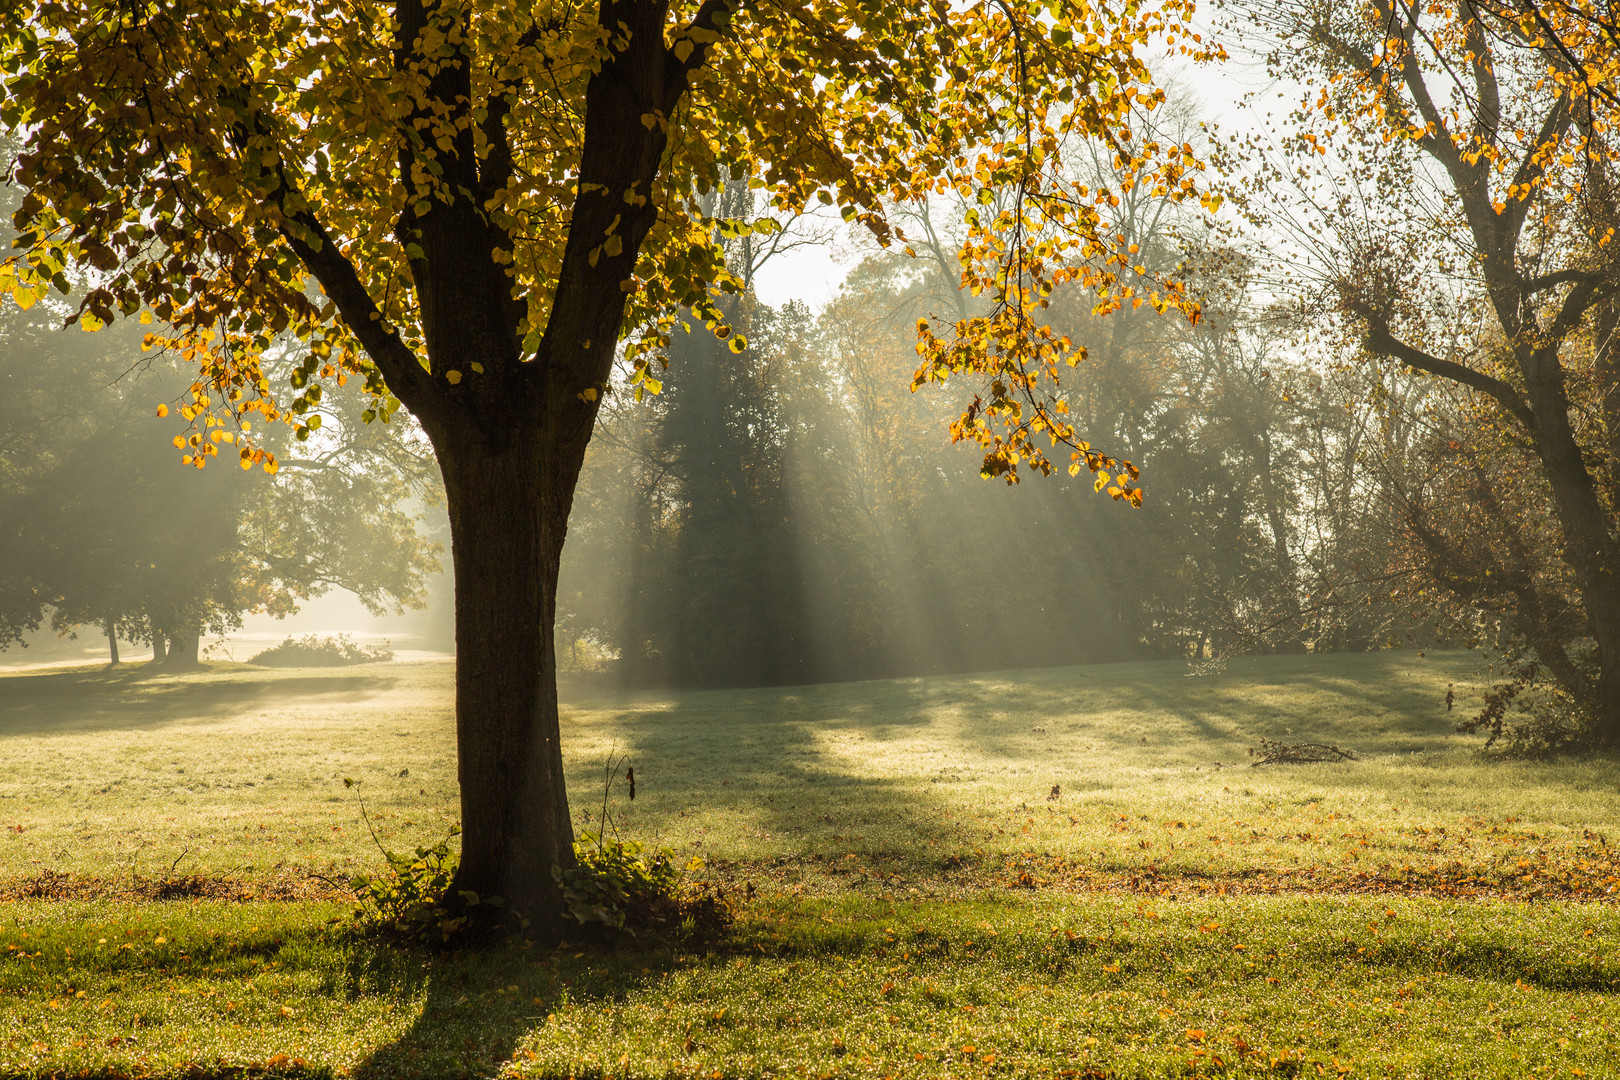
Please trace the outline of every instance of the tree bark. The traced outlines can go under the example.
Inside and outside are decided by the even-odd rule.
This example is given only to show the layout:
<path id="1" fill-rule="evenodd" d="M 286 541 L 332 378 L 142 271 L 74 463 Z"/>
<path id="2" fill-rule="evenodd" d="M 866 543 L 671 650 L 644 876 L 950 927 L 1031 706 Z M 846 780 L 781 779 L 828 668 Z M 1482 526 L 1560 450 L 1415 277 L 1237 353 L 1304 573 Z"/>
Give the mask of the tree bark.
<path id="1" fill-rule="evenodd" d="M 110 655 L 109 666 L 117 666 L 120 662 L 119 648 L 116 633 L 116 620 L 109 618 L 104 624 Z"/>
<path id="2" fill-rule="evenodd" d="M 166 659 L 166 636 L 161 632 L 153 631 L 153 652 L 152 663 L 162 666 Z"/>
<path id="3" fill-rule="evenodd" d="M 573 866 L 573 839 L 561 754 L 553 620 L 559 562 L 573 486 L 550 483 L 543 441 L 530 424 L 518 431 L 493 425 L 486 440 L 465 441 L 447 433 L 435 440 L 449 509 L 456 588 L 456 712 L 462 832 L 462 856 L 452 884 L 452 899 L 500 897 L 506 911 L 547 933 L 559 926 L 564 904 L 551 868 Z"/>
<path id="4" fill-rule="evenodd" d="M 1541 355 L 1521 358 L 1533 417 L 1533 443 L 1549 484 L 1565 539 L 1565 557 L 1580 583 L 1583 603 L 1598 647 L 1599 671 L 1593 708 L 1596 714 L 1596 739 L 1606 746 L 1620 745 L 1620 551 L 1610 530 L 1611 518 L 1601 501 L 1569 421 L 1570 405 L 1565 388 L 1564 373 L 1555 350 L 1538 351 Z"/>

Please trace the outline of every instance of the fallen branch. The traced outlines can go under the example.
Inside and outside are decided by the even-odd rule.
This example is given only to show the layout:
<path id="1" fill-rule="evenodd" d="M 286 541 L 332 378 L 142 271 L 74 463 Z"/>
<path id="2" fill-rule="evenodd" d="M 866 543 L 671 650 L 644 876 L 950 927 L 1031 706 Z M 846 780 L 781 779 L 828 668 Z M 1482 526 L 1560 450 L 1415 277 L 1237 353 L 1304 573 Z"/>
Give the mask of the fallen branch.
<path id="1" fill-rule="evenodd" d="M 1260 748 L 1249 748 L 1248 755 L 1256 760 L 1251 762 L 1251 767 L 1273 764 L 1315 763 L 1358 759 L 1358 754 L 1353 750 L 1323 743 L 1308 743 L 1288 744 L 1260 737 Z"/>

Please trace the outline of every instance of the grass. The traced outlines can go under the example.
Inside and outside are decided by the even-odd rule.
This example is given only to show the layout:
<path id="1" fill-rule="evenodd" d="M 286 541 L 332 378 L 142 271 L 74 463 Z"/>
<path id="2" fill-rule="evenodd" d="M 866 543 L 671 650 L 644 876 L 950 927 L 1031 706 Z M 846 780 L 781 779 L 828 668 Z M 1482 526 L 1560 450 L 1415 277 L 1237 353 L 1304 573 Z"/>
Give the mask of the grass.
<path id="1" fill-rule="evenodd" d="M 221 667 L 191 676 L 76 670 L 0 677 L 0 843 L 9 895 L 97 896 L 97 887 L 184 875 L 229 879 L 251 900 L 134 901 L 130 889 L 101 888 L 110 899 L 12 899 L 0 915 L 0 1075 L 185 1075 L 241 1070 L 345 1076 L 832 1077 L 1335 1075 L 1425 1077 L 1620 1076 L 1620 912 L 1612 902 L 1620 817 L 1613 761 L 1492 762 L 1452 729 L 1442 699 L 1452 682 L 1465 708 L 1478 667 L 1469 655 L 1381 654 L 1236 660 L 1222 673 L 1189 677 L 1179 664 L 1140 664 L 735 692 L 573 698 L 564 713 L 571 788 L 582 828 L 601 811 L 603 760 L 627 752 L 638 778 L 636 801 L 615 788 L 612 816 L 624 834 L 705 855 L 715 876 L 756 887 L 731 940 L 715 950 L 510 948 L 477 955 L 421 955 L 358 938 L 318 880 L 381 862 L 342 777 L 358 778 L 383 842 L 398 847 L 440 839 L 455 816 L 448 664 L 388 664 L 318 672 Z M 1347 764 L 1248 769 L 1245 749 L 1261 736 L 1341 743 L 1362 753 Z"/>

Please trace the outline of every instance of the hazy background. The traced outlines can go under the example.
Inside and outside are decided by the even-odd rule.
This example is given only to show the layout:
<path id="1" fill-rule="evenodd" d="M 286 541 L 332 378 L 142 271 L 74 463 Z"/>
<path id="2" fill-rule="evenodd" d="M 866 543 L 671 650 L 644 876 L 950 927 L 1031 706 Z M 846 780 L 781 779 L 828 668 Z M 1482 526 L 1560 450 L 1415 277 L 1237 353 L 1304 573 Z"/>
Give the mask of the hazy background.
<path id="1" fill-rule="evenodd" d="M 1205 283 L 1222 317 L 1212 334 L 1140 312 L 1096 321 L 1079 295 L 1061 299 L 1056 321 L 1094 354 L 1065 391 L 1088 438 L 1145 466 L 1149 506 L 1138 512 L 1091 493 L 1090 477 L 1034 479 L 1013 489 L 979 478 L 976 450 L 948 444 L 948 423 L 974 389 L 966 385 L 908 393 L 917 316 L 972 313 L 973 301 L 955 291 L 951 237 L 961 208 L 941 203 L 910 223 L 935 243 L 920 260 L 903 260 L 830 222 L 802 220 L 774 250 L 732 250 L 753 289 L 731 305 L 754 346 L 739 363 L 703 333 L 677 336 L 663 395 L 638 402 L 620 393 L 604 412 L 574 509 L 559 608 L 559 652 L 566 670 L 636 683 L 752 684 L 1194 653 L 1211 656 L 1240 647 L 1235 624 L 1298 614 L 1277 605 L 1277 586 L 1297 597 L 1293 563 L 1305 556 L 1309 512 L 1297 472 L 1256 496 L 1253 448 L 1231 433 L 1211 441 L 1223 422 L 1268 440 L 1295 421 L 1269 415 L 1276 395 L 1254 394 L 1279 361 L 1303 373 L 1313 365 L 1275 333 L 1259 344 L 1252 331 L 1266 297 L 1245 290 L 1241 260 L 1224 262 Z M 389 642 L 402 660 L 453 652 L 452 584 L 439 568 L 379 610 L 333 579 L 284 586 L 273 614 L 247 607 L 202 634 L 203 659 L 242 660 L 289 636 L 347 634 L 366 644 Z M 1181 67 L 1168 76 L 1171 103 L 1158 120 L 1192 141 L 1263 127 L 1267 103 L 1293 94 L 1241 58 L 1218 72 Z M 1218 261 L 1230 255 L 1187 210 L 1143 202 L 1126 221 L 1166 268 L 1197 248 Z M 85 623 L 66 636 L 43 626 L 0 654 L 2 666 L 102 661 L 109 653 L 103 627 Z M 162 374 L 118 371 L 105 389 L 136 412 L 174 394 Z M 428 498 L 409 500 L 416 535 L 449 558 L 444 512 Z M 41 348 L 86 347 L 74 328 L 39 337 Z M 1265 645 L 1292 649 L 1325 634 L 1320 626 Z M 124 660 L 153 656 L 136 632 L 120 648 Z M 1359 392 L 1340 386 L 1317 403 Z M 1317 532 L 1318 556 L 1334 541 Z M 1365 645 L 1371 625 L 1350 634 Z"/>

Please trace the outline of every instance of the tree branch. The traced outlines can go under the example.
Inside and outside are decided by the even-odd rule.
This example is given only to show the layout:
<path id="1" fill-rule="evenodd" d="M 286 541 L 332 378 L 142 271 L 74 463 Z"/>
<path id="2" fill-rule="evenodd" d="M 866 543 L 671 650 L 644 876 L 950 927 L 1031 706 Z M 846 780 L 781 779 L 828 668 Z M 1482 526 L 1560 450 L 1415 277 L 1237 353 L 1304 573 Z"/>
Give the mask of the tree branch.
<path id="1" fill-rule="evenodd" d="M 1608 288 L 1604 288 L 1604 279 L 1595 275 L 1581 277 L 1561 304 L 1558 312 L 1547 332 L 1552 342 L 1560 344 L 1578 327 L 1591 307 L 1605 299 L 1615 291 L 1616 285 L 1610 280 Z"/>
<path id="2" fill-rule="evenodd" d="M 688 75 L 703 66 L 711 43 L 698 41 L 691 37 L 693 30 L 720 34 L 719 18 L 723 15 L 729 17 L 741 8 L 743 0 L 704 0 L 690 22 L 674 36 L 675 40 L 691 40 L 694 47 L 685 60 L 680 60 L 672 50 L 667 55 L 670 69 L 665 88 L 664 114 L 668 118 L 686 91 Z"/>
<path id="3" fill-rule="evenodd" d="M 1427 128 L 1432 134 L 1419 143 L 1446 168 L 1459 189 L 1483 182 L 1488 173 L 1489 163 L 1479 163 L 1469 166 L 1452 141 L 1441 112 L 1432 97 L 1412 43 L 1419 30 L 1416 5 L 1406 3 L 1408 30 L 1401 36 L 1405 46 L 1405 55 L 1401 66 L 1403 82 Z M 1435 47 L 1434 53 L 1443 59 L 1442 51 Z"/>
<path id="4" fill-rule="evenodd" d="M 1500 87 L 1492 62 L 1491 52 L 1480 12 L 1473 0 L 1464 0 L 1463 7 L 1466 13 L 1465 37 L 1477 94 L 1477 103 L 1473 134 L 1477 141 L 1494 141 L 1501 121 Z"/>
<path id="5" fill-rule="evenodd" d="M 1566 89 L 1556 101 L 1544 119 L 1533 145 L 1526 152 L 1514 174 L 1509 190 L 1520 192 L 1518 199 L 1509 199 L 1507 211 L 1500 215 L 1504 235 L 1517 235 L 1530 209 L 1529 187 L 1541 178 L 1546 169 L 1539 160 L 1541 152 L 1553 142 L 1561 138 L 1573 121 L 1573 112 L 1569 105 L 1569 95 Z"/>
<path id="6" fill-rule="evenodd" d="M 1528 428 L 1533 426 L 1533 415 L 1529 406 L 1513 387 L 1500 380 L 1457 363 L 1432 356 L 1401 341 L 1392 335 L 1384 320 L 1369 317 L 1366 347 L 1371 353 L 1396 359 L 1410 367 L 1466 385 L 1488 394 L 1497 400 L 1518 420 Z"/>
<path id="7" fill-rule="evenodd" d="M 386 323 L 384 316 L 350 260 L 340 251 L 307 198 L 290 177 L 284 158 L 262 112 L 254 108 L 231 131 L 240 152 L 258 138 L 276 147 L 277 161 L 270 169 L 275 183 L 263 199 L 280 214 L 279 233 L 332 300 L 343 320 L 379 369 L 392 392 L 416 415 L 432 407 L 431 382 L 414 353 Z M 290 201 L 300 208 L 289 209 Z"/>
<path id="8" fill-rule="evenodd" d="M 306 235 L 284 224 L 280 230 L 290 247 L 319 282 L 355 336 L 382 373 L 389 386 L 411 412 L 419 416 L 433 401 L 431 381 L 413 352 L 393 329 L 386 326 L 383 315 L 348 258 L 343 255 L 311 210 L 301 210 L 289 216 Z"/>
<path id="9" fill-rule="evenodd" d="M 1527 297 L 1566 284 L 1572 284 L 1598 280 L 1600 276 L 1588 271 L 1577 269 L 1565 269 L 1529 280 L 1522 286 Z"/>

